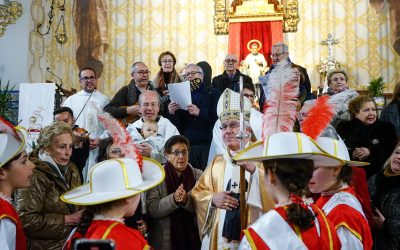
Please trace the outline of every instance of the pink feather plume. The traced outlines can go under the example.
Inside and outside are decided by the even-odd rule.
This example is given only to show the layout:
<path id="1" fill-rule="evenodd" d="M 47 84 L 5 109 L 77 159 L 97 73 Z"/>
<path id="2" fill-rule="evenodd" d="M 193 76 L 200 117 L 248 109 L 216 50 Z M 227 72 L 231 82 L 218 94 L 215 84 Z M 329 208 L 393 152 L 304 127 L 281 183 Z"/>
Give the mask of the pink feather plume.
<path id="1" fill-rule="evenodd" d="M 141 170 L 142 170 L 143 162 L 142 156 L 139 154 L 137 146 L 133 141 L 130 134 L 128 132 L 117 120 L 108 113 L 100 114 L 98 116 L 99 121 L 101 122 L 103 126 L 112 137 L 114 143 L 119 145 L 122 151 L 126 157 L 136 160 Z"/>
<path id="2" fill-rule="evenodd" d="M 18 139 L 20 142 L 21 140 L 15 129 L 13 125 L 4 118 L 0 116 L 0 132 L 2 133 L 6 133 L 11 135 Z"/>
<path id="3" fill-rule="evenodd" d="M 270 73 L 266 89 L 267 89 L 266 94 L 267 98 L 266 103 L 266 108 L 263 117 L 263 134 L 262 136 L 263 140 L 272 134 L 279 132 L 288 132 L 292 131 L 296 118 L 296 114 L 298 102 L 299 85 L 291 80 L 295 76 L 292 72 L 291 64 L 286 62 L 282 62 L 277 65 L 275 69 Z"/>
<path id="4" fill-rule="evenodd" d="M 301 124 L 302 132 L 314 139 L 318 138 L 324 130 L 329 124 L 333 117 L 335 113 L 334 108 L 329 102 L 331 96 L 320 96 L 316 101 L 313 107 L 311 108 L 306 117 Z"/>

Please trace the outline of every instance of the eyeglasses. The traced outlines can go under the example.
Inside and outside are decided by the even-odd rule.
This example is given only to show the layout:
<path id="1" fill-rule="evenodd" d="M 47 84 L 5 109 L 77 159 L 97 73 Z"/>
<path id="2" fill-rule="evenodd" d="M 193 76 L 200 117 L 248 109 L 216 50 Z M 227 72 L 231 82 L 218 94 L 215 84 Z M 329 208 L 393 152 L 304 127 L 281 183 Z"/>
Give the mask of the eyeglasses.
<path id="1" fill-rule="evenodd" d="M 174 63 L 174 61 L 172 60 L 163 60 L 160 62 L 166 64 L 169 63 Z"/>
<path id="2" fill-rule="evenodd" d="M 137 73 L 141 75 L 149 74 L 152 72 L 147 70 L 146 71 L 142 70 L 141 71 L 135 72 L 133 73 Z"/>
<path id="3" fill-rule="evenodd" d="M 225 62 L 229 64 L 230 63 L 235 63 L 238 61 L 234 59 L 225 59 Z"/>
<path id="4" fill-rule="evenodd" d="M 146 107 L 144 108 L 150 107 L 155 108 L 153 107 L 157 107 L 160 105 L 157 103 L 142 103 L 141 106 Z"/>
<path id="5" fill-rule="evenodd" d="M 242 95 L 250 99 L 254 99 L 255 97 L 255 95 L 253 94 L 244 94 Z"/>
<path id="6" fill-rule="evenodd" d="M 271 53 L 270 58 L 278 57 L 286 52 L 280 52 L 282 53 L 272 54 Z"/>
<path id="7" fill-rule="evenodd" d="M 222 129 L 220 130 L 227 130 L 228 128 L 233 129 L 237 128 L 241 125 L 237 122 L 230 122 L 232 123 L 222 124 L 220 128 Z"/>
<path id="8" fill-rule="evenodd" d="M 181 151 L 177 151 L 179 150 L 176 151 L 172 151 L 170 154 L 176 157 L 185 157 L 187 156 L 189 152 L 185 150 Z"/>
<path id="9" fill-rule="evenodd" d="M 123 153 L 121 148 L 116 148 L 112 149 L 110 152 L 109 150 L 109 155 L 110 153 L 114 155 L 118 155 L 121 156 L 122 154 Z"/>
<path id="10" fill-rule="evenodd" d="M 199 71 L 191 71 L 193 72 L 189 72 L 184 75 L 185 78 L 189 76 L 189 75 L 194 76 L 197 74 L 201 74 L 201 72 Z"/>
<path id="11" fill-rule="evenodd" d="M 81 80 L 85 82 L 92 81 L 94 81 L 96 78 L 96 76 L 92 76 L 88 77 L 82 77 Z"/>

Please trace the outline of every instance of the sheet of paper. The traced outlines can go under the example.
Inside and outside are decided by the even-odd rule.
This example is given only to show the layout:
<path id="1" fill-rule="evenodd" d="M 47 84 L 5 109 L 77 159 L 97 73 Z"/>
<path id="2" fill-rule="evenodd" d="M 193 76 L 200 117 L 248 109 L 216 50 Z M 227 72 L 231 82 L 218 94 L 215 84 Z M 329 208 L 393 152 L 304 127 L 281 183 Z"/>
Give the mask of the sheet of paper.
<path id="1" fill-rule="evenodd" d="M 192 104 L 190 88 L 190 84 L 189 80 L 184 82 L 178 83 L 171 83 L 167 85 L 171 101 L 177 102 L 181 109 L 182 109 L 186 110 L 188 105 Z"/>

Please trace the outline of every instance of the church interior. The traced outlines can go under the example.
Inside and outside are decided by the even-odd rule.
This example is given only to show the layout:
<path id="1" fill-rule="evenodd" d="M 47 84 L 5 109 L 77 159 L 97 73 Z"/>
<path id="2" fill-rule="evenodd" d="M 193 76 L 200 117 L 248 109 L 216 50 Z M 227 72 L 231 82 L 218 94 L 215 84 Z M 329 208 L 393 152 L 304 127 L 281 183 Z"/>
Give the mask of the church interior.
<path id="1" fill-rule="evenodd" d="M 177 58 L 176 69 L 182 69 L 185 64 L 206 61 L 211 65 L 213 77 L 223 72 L 223 62 L 225 55 L 229 52 L 249 53 L 244 45 L 240 49 L 236 43 L 243 32 L 232 32 L 230 27 L 240 22 L 279 22 L 282 28 L 277 36 L 275 29 L 264 35 L 268 41 L 263 41 L 264 53 L 268 53 L 272 44 L 270 37 L 275 35 L 275 42 L 285 42 L 289 47 L 289 56 L 292 61 L 306 68 L 310 77 L 313 91 L 323 82 L 326 71 L 329 48 L 321 44 L 330 34 L 338 43 L 331 46 L 331 53 L 336 63 L 348 72 L 350 87 L 359 90 L 365 90 L 372 79 L 383 77 L 385 84 L 385 93 L 392 93 L 395 84 L 400 80 L 400 39 L 399 16 L 400 6 L 397 1 L 327 0 L 229 1 L 218 0 L 210 1 L 180 0 L 128 1 L 117 0 L 107 1 L 20 0 L 16 1 L 2 1 L 2 8 L 17 2 L 20 13 L 11 15 L 15 22 L 8 24 L 3 20 L 0 41 L 0 78 L 15 85 L 17 91 L 19 83 L 33 83 L 54 82 L 61 83 L 65 90 L 80 89 L 78 76 L 79 68 L 88 65 L 100 71 L 97 88 L 110 97 L 130 80 L 129 68 L 133 62 L 142 61 L 148 65 L 152 80 L 159 69 L 157 58 L 161 52 L 168 50 L 174 53 Z M 10 13 L 2 10 L 2 16 Z M 264 54 L 270 64 L 269 55 Z M 240 60 L 244 59 L 240 53 Z"/>

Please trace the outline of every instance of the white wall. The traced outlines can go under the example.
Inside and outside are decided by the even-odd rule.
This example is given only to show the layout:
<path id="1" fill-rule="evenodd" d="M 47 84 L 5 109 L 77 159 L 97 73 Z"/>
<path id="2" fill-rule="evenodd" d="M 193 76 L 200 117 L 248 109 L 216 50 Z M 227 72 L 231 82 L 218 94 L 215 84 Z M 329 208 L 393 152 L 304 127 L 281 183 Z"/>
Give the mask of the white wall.
<path id="1" fill-rule="evenodd" d="M 29 68 L 28 62 L 29 50 L 29 34 L 31 30 L 31 17 L 30 10 L 31 0 L 20 0 L 23 6 L 23 14 L 14 24 L 8 25 L 4 35 L 0 39 L 0 77 L 2 80 L 2 85 L 10 79 L 10 84 L 17 84 L 16 89 L 18 89 L 19 83 L 29 82 L 28 78 Z M 4 1 L 0 1 L 1 5 Z"/>

